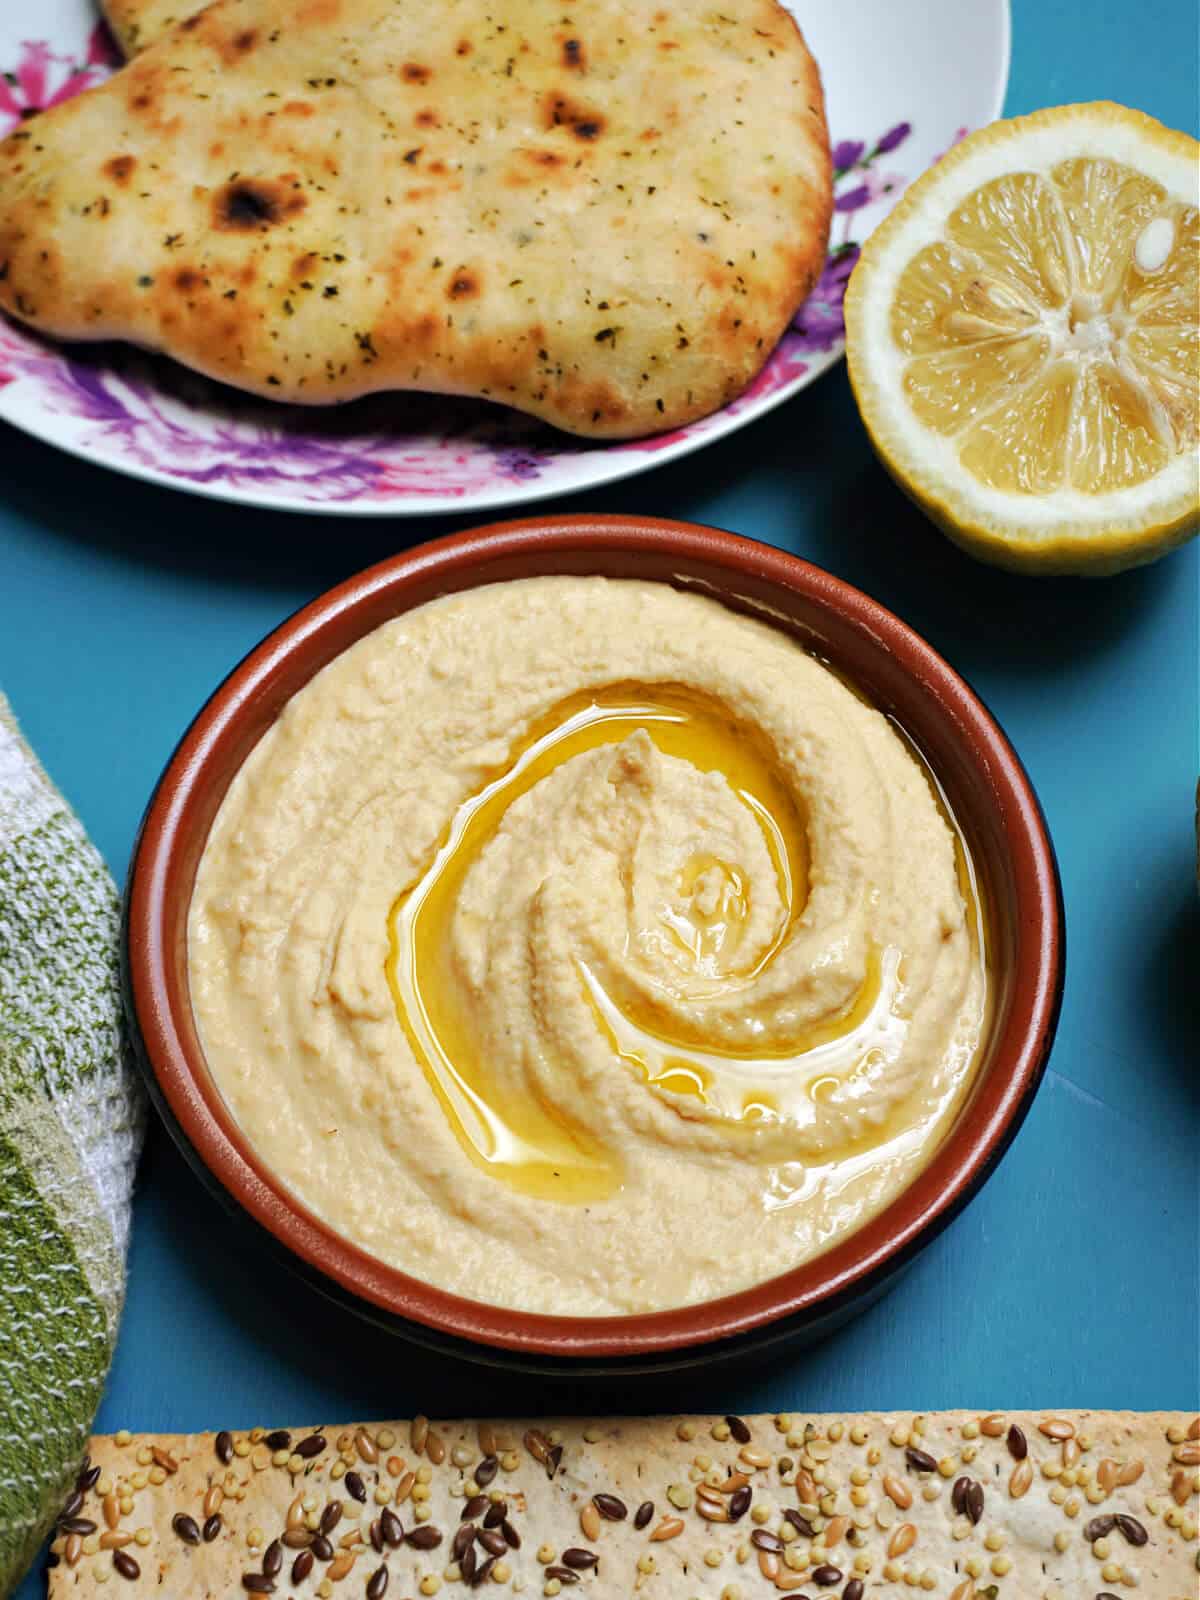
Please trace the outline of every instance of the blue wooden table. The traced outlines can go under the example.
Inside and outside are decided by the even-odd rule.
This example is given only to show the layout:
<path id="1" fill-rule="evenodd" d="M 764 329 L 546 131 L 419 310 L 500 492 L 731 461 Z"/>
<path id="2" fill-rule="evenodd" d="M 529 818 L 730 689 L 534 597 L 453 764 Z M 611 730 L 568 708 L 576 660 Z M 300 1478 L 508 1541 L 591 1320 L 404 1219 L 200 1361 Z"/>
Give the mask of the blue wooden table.
<path id="1" fill-rule="evenodd" d="M 873 462 L 841 368 L 779 411 L 699 456 L 568 507 L 644 511 L 714 523 L 793 550 L 868 590 L 923 632 L 978 689 L 1014 739 L 1041 795 L 1061 860 L 1069 925 L 1067 997 L 1051 1069 L 1023 1132 L 988 1187 L 888 1298 L 825 1346 L 734 1377 L 677 1379 L 632 1389 L 628 1406 L 803 1410 L 953 1406 L 1197 1406 L 1197 1130 L 1200 1125 L 1200 924 L 1191 815 L 1197 770 L 1198 547 L 1111 581 L 1017 579 L 975 565 L 928 528 Z M 446 521 L 351 523 L 232 510 L 110 476 L 3 429 L 0 444 L 0 677 L 28 734 L 121 878 L 144 802 L 180 731 L 228 667 L 294 607 L 361 566 L 456 524 Z M 153 1129 L 140 1177 L 127 1308 L 101 1426 L 166 1429 L 468 1410 L 587 1408 L 596 1396 L 445 1364 L 375 1332 L 281 1271 L 200 1187 L 162 1131 Z M 1009 111 L 1111 96 L 1195 133 L 1197 80 L 1194 0 L 1161 0 L 1152 10 L 1117 0 L 1016 0 Z"/>

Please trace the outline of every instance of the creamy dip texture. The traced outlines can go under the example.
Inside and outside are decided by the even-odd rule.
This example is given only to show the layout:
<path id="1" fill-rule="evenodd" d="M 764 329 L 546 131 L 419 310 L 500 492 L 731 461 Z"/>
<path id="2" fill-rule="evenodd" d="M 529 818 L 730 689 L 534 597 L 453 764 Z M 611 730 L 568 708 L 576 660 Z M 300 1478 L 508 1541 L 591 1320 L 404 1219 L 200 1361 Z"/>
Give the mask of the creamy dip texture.
<path id="1" fill-rule="evenodd" d="M 968 863 L 928 775 L 892 724 L 781 631 L 660 583 L 550 577 L 495 585 L 425 605 L 378 629 L 335 660 L 294 697 L 230 785 L 200 863 L 189 919 L 189 975 L 196 1021 L 213 1076 L 254 1148 L 298 1198 L 353 1242 L 392 1265 L 472 1298 L 546 1313 L 611 1314 L 668 1308 L 734 1291 L 803 1263 L 863 1224 L 911 1182 L 943 1139 L 972 1074 L 988 1001 L 984 935 Z"/>

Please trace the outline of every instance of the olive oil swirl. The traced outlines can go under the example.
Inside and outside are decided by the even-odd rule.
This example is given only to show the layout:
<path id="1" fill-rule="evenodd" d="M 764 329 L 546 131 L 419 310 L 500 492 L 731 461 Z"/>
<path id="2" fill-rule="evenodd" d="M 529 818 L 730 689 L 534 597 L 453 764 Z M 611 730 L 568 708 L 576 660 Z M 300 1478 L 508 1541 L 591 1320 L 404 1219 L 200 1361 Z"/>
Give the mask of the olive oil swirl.
<path id="1" fill-rule="evenodd" d="M 458 807 L 429 867 L 391 908 L 387 973 L 396 1012 L 418 1062 L 464 1152 L 476 1166 L 527 1195 L 583 1203 L 610 1196 L 621 1183 L 621 1152 L 595 1136 L 571 1105 L 497 1080 L 451 967 L 451 927 L 466 876 L 493 839 L 513 803 L 572 758 L 646 736 L 662 755 L 686 762 L 699 774 L 717 773 L 756 821 L 774 877 L 779 911 L 768 940 L 747 959 L 739 959 L 756 892 L 742 864 L 700 852 L 688 860 L 671 904 L 662 905 L 650 937 L 687 975 L 702 1018 L 706 983 L 727 999 L 731 988 L 750 989 L 786 945 L 805 909 L 810 874 L 802 807 L 761 736 L 737 722 L 716 698 L 673 686 L 613 685 L 571 696 L 532 727 L 489 781 Z M 631 1071 L 680 1115 L 718 1121 L 753 1153 L 749 1135 L 769 1124 L 810 1122 L 833 1092 L 899 1049 L 905 1035 L 900 950 L 871 948 L 862 985 L 836 1013 L 752 1047 L 713 1046 L 702 1027 L 654 1003 L 653 986 L 629 991 L 579 951 L 572 957 L 598 1031 L 608 1043 L 617 1070 Z"/>

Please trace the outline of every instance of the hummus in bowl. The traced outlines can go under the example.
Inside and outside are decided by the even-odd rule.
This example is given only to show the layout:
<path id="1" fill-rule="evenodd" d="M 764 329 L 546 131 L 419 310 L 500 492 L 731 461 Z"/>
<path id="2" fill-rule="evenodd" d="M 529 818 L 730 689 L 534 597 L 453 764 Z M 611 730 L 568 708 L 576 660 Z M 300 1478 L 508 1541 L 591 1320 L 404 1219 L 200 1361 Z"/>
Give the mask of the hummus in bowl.
<path id="1" fill-rule="evenodd" d="M 202 848 L 187 915 L 186 982 L 207 1069 L 250 1148 L 290 1194 L 333 1231 L 385 1266 L 486 1305 L 568 1317 L 626 1317 L 713 1301 L 799 1268 L 847 1240 L 906 1191 L 935 1158 L 972 1088 L 990 1018 L 989 940 L 970 852 L 937 782 L 899 726 L 786 630 L 663 582 L 561 574 L 490 583 L 423 603 L 364 633 L 293 694 L 233 777 Z"/>

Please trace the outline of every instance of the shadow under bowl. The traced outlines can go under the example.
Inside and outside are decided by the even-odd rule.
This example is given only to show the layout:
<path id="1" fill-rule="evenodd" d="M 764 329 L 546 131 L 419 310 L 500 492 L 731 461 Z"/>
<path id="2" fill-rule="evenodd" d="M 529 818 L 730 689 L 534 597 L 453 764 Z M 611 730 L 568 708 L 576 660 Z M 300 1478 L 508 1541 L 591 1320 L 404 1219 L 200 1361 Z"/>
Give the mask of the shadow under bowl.
<path id="1" fill-rule="evenodd" d="M 819 1338 L 876 1298 L 977 1192 L 1016 1134 L 1044 1072 L 1056 1027 L 1064 973 L 1064 928 L 1057 866 L 1040 807 L 1019 759 L 988 710 L 947 663 L 897 617 L 856 589 L 796 557 L 722 531 L 660 519 L 587 515 L 541 517 L 463 532 L 392 557 L 324 594 L 280 626 L 231 673 L 188 728 L 152 795 L 134 851 L 125 897 L 124 976 L 127 1011 L 152 1097 L 188 1160 L 213 1191 L 251 1220 L 273 1248 L 326 1294 L 413 1341 L 475 1361 L 573 1377 L 672 1369 L 734 1357 L 783 1340 Z M 604 1318 L 543 1315 L 488 1305 L 448 1293 L 371 1257 L 334 1231 L 281 1185 L 236 1124 L 207 1067 L 189 1001 L 187 919 L 196 873 L 212 823 L 235 773 L 292 696 L 331 660 L 385 621 L 441 595 L 505 580 L 557 574 L 639 577 L 697 591 L 771 623 L 832 664 L 903 728 L 935 774 L 963 833 L 989 914 L 992 1009 L 975 1083 L 948 1135 L 915 1181 L 881 1213 L 815 1260 L 733 1295 L 664 1312 Z"/>

